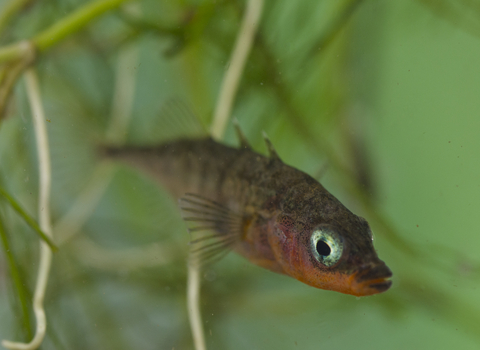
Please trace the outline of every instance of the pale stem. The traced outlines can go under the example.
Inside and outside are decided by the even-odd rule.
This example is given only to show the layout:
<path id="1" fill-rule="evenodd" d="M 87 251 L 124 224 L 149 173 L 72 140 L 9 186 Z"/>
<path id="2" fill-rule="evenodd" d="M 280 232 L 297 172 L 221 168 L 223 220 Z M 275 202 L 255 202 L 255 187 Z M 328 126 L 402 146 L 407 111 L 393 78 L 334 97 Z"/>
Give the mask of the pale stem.
<path id="1" fill-rule="evenodd" d="M 247 58 L 251 49 L 258 26 L 263 6 L 263 0 L 249 0 L 247 6 L 228 67 L 223 79 L 211 129 L 211 136 L 219 141 L 223 138 L 234 100 Z M 190 259 L 188 266 L 187 301 L 188 312 L 195 350 L 206 350 L 205 340 L 199 303 L 201 282 L 200 277 L 200 267 L 197 259 Z"/>
<path id="2" fill-rule="evenodd" d="M 200 297 L 200 269 L 196 259 L 190 259 L 188 266 L 187 296 L 188 304 L 188 314 L 193 338 L 195 350 L 206 350 L 205 338 L 204 333 L 200 309 L 199 303 Z"/>
<path id="3" fill-rule="evenodd" d="M 211 131 L 212 137 L 220 141 L 223 138 L 234 100 L 247 58 L 250 52 L 260 19 L 263 5 L 263 0 L 249 0 L 247 6 L 241 26 L 231 58 L 226 72 L 223 78 L 219 96 L 214 115 Z"/>
<path id="4" fill-rule="evenodd" d="M 93 213 L 97 205 L 103 196 L 113 176 L 113 164 L 105 162 L 96 167 L 91 178 L 74 203 L 64 215 L 55 223 L 53 231 L 58 238 L 56 243 L 60 246 L 63 245 L 76 235 L 81 229 L 83 225 Z"/>
<path id="5" fill-rule="evenodd" d="M 30 68 L 25 73 L 27 92 L 32 114 L 37 146 L 39 169 L 39 226 L 47 236 L 52 237 L 49 202 L 51 182 L 51 171 L 48 138 L 46 127 L 46 120 L 41 99 L 37 75 L 34 69 Z M 40 241 L 40 258 L 37 282 L 35 289 L 33 301 L 33 308 L 36 319 L 36 330 L 35 335 L 30 343 L 21 343 L 4 340 L 2 344 L 5 348 L 14 349 L 37 349 L 41 344 L 45 335 L 47 323 L 43 303 L 47 285 L 52 256 L 52 253 L 46 242 Z"/>
<path id="6" fill-rule="evenodd" d="M 117 145 L 123 144 L 126 138 L 129 122 L 131 118 L 135 92 L 135 87 L 138 57 L 138 49 L 137 45 L 133 45 L 127 47 L 121 51 L 118 57 L 117 70 L 113 100 L 112 103 L 110 128 L 107 131 L 106 138 L 108 142 Z"/>
<path id="7" fill-rule="evenodd" d="M 137 66 L 138 62 L 138 49 L 135 44 L 119 52 L 118 59 L 111 111 L 110 121 L 106 133 L 106 140 L 111 143 L 120 144 L 124 142 L 127 130 L 132 114 L 132 110 L 135 94 Z M 114 174 L 114 166 L 109 162 L 102 162 L 95 170 L 87 185 L 66 214 L 55 224 L 54 231 L 59 237 L 59 245 L 64 244 L 76 235 L 81 229 L 83 225 L 93 213 L 97 205 L 107 189 Z M 125 10 L 140 12 L 139 4 L 131 4 L 131 6 Z"/>
<path id="8" fill-rule="evenodd" d="M 137 247 L 118 249 L 103 248 L 87 237 L 83 235 L 75 239 L 75 248 L 73 252 L 82 263 L 87 266 L 106 271 L 129 271 L 149 267 L 161 266 L 169 263 L 173 261 L 177 253 L 176 248 L 171 245 L 163 243 L 153 243 Z"/>
<path id="9" fill-rule="evenodd" d="M 154 243 L 140 247 L 124 249 L 110 249 L 102 247 L 86 237 L 82 236 L 75 239 L 74 253 L 82 263 L 95 268 L 109 271 L 130 270 L 167 264 L 174 259 L 174 251 L 171 246 L 158 243 Z M 137 44 L 127 47 L 119 52 L 116 70 L 116 76 L 111 111 L 110 121 L 106 133 L 107 144 L 120 145 L 124 143 L 132 114 L 135 92 L 139 50 Z M 55 224 L 54 229 L 59 245 L 63 245 L 80 233 L 83 225 L 93 213 L 96 207 L 103 196 L 114 174 L 114 165 L 107 161 L 100 164 L 95 170 L 90 180 L 82 192 L 66 214 Z M 123 10 L 140 15 L 141 9 L 138 3 L 132 3 Z"/>

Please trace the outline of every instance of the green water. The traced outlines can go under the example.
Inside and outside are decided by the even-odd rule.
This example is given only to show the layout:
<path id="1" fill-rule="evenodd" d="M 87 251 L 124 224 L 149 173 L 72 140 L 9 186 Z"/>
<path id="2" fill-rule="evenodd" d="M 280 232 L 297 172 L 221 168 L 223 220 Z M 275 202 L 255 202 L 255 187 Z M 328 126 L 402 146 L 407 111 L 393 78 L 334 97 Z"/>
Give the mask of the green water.
<path id="1" fill-rule="evenodd" d="M 480 3 L 444 1 L 362 1 L 345 20 L 341 13 L 355 1 L 286 1 L 266 1 L 258 38 L 248 61 L 232 113 L 257 151 L 265 153 L 261 132 L 265 129 L 283 161 L 315 176 L 322 172 L 321 182 L 350 209 L 370 221 L 379 255 L 393 271 L 393 287 L 385 294 L 361 298 L 311 288 L 295 280 L 263 270 L 232 254 L 204 272 L 202 295 L 202 309 L 208 349 L 478 349 L 480 342 L 480 268 L 478 222 L 480 190 L 480 106 L 477 99 L 480 88 Z M 96 142 L 104 137 L 109 122 L 119 57 L 130 44 L 138 50 L 138 59 L 125 69 L 134 70 L 134 101 L 125 142 L 138 143 L 156 138 L 155 126 L 163 104 L 174 97 L 189 104 L 206 126 L 210 125 L 223 74 L 234 42 L 244 6 L 243 2 L 150 1 L 141 1 L 142 21 L 162 27 L 151 31 L 139 25 L 134 31 L 118 14 L 110 14 L 43 54 L 37 62 L 51 146 L 53 179 L 51 204 L 54 222 L 63 217 L 83 192 L 99 163 L 93 156 Z M 105 191 L 77 235 L 55 254 L 46 300 L 48 327 L 43 349 L 193 349 L 185 305 L 187 234 L 174 204 L 152 180 L 125 166 L 117 166 Z M 0 182 L 32 214 L 36 213 L 38 181 L 34 136 L 24 83 L 19 83 L 0 131 Z M 0 202 L 0 217 L 10 238 L 11 247 L 29 294 L 34 290 L 38 260 L 36 237 L 4 201 Z M 59 1 L 43 7 L 36 3 L 10 24 L 1 38 L 1 46 L 35 34 L 76 8 L 81 2 Z M 27 341 L 18 295 L 13 287 L 3 249 L 0 270 L 0 338 Z M 127 249 L 148 247 L 162 251 L 136 265 Z M 80 237 L 86 237 L 109 252 L 127 252 L 109 260 L 109 255 L 81 245 Z M 354 172 L 361 168 L 369 186 L 359 186 Z M 224 142 L 237 144 L 232 127 L 229 123 Z M 169 259 L 160 264 L 160 255 Z"/>

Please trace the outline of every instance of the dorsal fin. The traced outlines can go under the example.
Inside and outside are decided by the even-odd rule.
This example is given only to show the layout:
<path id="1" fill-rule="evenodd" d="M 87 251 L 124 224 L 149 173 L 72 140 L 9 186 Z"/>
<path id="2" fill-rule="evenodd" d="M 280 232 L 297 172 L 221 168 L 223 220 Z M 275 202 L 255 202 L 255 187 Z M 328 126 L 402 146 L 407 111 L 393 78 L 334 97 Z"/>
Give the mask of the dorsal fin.
<path id="1" fill-rule="evenodd" d="M 159 116 L 152 125 L 150 125 L 144 134 L 142 142 L 155 144 L 164 143 L 181 138 L 198 138 L 207 137 L 208 135 L 200 120 L 187 103 L 178 98 L 171 98 L 162 105 L 160 111 Z"/>
<path id="2" fill-rule="evenodd" d="M 281 160 L 274 148 L 266 133 L 263 131 L 262 133 L 268 150 L 270 159 L 274 159 Z"/>
<path id="3" fill-rule="evenodd" d="M 235 129 L 237 136 L 240 142 L 240 147 L 243 148 L 247 149 L 251 149 L 251 147 L 247 139 L 241 130 L 237 118 L 234 118 L 233 121 L 233 125 Z"/>

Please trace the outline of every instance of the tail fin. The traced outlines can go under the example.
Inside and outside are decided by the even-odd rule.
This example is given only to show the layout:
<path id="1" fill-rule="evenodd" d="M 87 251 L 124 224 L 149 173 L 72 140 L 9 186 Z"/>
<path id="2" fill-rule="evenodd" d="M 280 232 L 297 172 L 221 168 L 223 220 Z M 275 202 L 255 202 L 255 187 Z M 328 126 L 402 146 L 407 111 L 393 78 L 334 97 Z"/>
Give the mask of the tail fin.
<path id="1" fill-rule="evenodd" d="M 59 119 L 49 125 L 51 133 L 53 160 L 55 183 L 68 193 L 74 194 L 83 188 L 100 160 L 119 158 L 129 148 L 122 145 L 109 143 L 105 136 L 105 120 L 92 118 L 86 119 L 86 114 L 81 113 L 77 115 L 72 113 L 69 118 Z M 138 146 L 153 146 L 184 138 L 201 138 L 208 137 L 206 130 L 199 119 L 187 104 L 178 99 L 170 99 L 162 106 L 157 116 L 152 122 L 137 130 L 138 137 L 131 137 L 127 144 Z"/>

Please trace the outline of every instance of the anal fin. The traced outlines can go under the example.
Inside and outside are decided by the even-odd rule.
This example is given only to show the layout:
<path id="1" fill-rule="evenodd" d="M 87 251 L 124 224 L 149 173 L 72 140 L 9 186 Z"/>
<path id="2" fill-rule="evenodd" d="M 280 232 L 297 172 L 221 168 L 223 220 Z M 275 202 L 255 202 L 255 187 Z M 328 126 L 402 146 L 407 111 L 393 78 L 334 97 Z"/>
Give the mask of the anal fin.
<path id="1" fill-rule="evenodd" d="M 179 203 L 183 218 L 187 225 L 191 237 L 190 246 L 190 258 L 196 260 L 202 266 L 213 263 L 228 253 L 237 242 L 241 239 L 245 222 L 244 216 L 233 211 L 221 204 L 196 194 L 188 193 L 184 197 L 180 198 Z"/>

